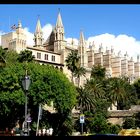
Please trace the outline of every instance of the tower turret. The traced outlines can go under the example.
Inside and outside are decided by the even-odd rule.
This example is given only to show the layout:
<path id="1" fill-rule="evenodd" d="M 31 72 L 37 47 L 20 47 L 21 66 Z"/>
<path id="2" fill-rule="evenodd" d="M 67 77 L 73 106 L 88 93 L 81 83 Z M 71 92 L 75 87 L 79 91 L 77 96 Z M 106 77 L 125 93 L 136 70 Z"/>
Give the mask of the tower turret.
<path id="1" fill-rule="evenodd" d="M 35 48 L 36 47 L 41 47 L 43 43 L 43 34 L 40 21 L 39 18 L 38 19 L 35 32 L 34 35 Z"/>
<path id="2" fill-rule="evenodd" d="M 55 38 L 57 40 L 64 40 L 64 27 L 62 21 L 61 15 L 60 12 L 60 8 L 59 10 L 57 20 L 55 30 L 56 31 Z"/>
<path id="3" fill-rule="evenodd" d="M 60 8 L 58 14 L 58 15 L 55 28 L 54 31 L 55 35 L 54 50 L 55 52 L 59 52 L 65 49 L 66 43 L 66 41 L 64 39 L 64 27 L 62 21 L 61 15 L 60 12 Z"/>
<path id="4" fill-rule="evenodd" d="M 19 34 L 23 34 L 23 30 L 21 20 L 19 20 L 18 23 L 18 25 L 16 29 L 16 33 Z"/>
<path id="5" fill-rule="evenodd" d="M 87 64 L 87 58 L 86 45 L 86 41 L 85 41 L 83 32 L 81 30 L 80 34 L 79 43 L 78 52 L 80 56 L 81 66 L 84 67 L 85 66 L 86 68 Z"/>

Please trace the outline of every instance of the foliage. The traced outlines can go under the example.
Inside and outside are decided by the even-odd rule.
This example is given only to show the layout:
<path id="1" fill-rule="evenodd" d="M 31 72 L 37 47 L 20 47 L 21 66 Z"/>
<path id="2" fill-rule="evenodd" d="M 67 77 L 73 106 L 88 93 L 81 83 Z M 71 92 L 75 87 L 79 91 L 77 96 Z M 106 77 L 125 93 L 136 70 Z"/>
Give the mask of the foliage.
<path id="1" fill-rule="evenodd" d="M 95 114 L 95 115 L 92 122 L 91 126 L 90 130 L 91 128 L 91 133 L 103 134 L 107 134 L 108 132 L 108 126 L 106 118 L 100 113 L 99 113 Z"/>
<path id="2" fill-rule="evenodd" d="M 136 129 L 137 127 L 140 128 L 140 112 L 139 112 L 135 114 L 134 114 Z"/>
<path id="3" fill-rule="evenodd" d="M 86 69 L 83 67 L 78 66 L 74 73 L 74 76 L 78 78 L 78 88 L 80 85 L 80 76 L 85 76 L 86 73 Z"/>
<path id="4" fill-rule="evenodd" d="M 80 111 L 83 113 L 85 111 L 90 111 L 94 108 L 95 104 L 94 96 L 89 92 L 87 91 L 89 90 L 86 90 L 82 87 L 78 88 L 77 86 L 78 97 L 77 95 L 78 105 L 80 107 Z"/>
<path id="5" fill-rule="evenodd" d="M 103 80 L 104 79 L 106 74 L 106 70 L 105 67 L 104 67 L 100 65 L 95 65 L 92 67 L 91 74 L 91 78 L 94 78 L 99 80 Z"/>
<path id="6" fill-rule="evenodd" d="M 19 56 L 19 55 L 16 51 L 12 50 L 7 50 L 6 61 L 8 66 L 9 65 L 13 65 L 16 61 L 17 63 L 17 60 Z"/>
<path id="7" fill-rule="evenodd" d="M 133 117 L 130 117 L 126 118 L 122 125 L 123 128 L 126 129 L 135 129 L 136 128 L 135 125 L 135 119 Z"/>
<path id="8" fill-rule="evenodd" d="M 108 96 L 111 102 L 113 102 L 115 104 L 116 101 L 120 107 L 120 109 L 127 108 L 127 109 L 131 107 L 130 106 L 131 104 L 135 104 L 137 100 L 136 91 L 135 93 L 135 88 L 131 85 L 130 84 L 130 83 L 120 78 L 116 78 L 116 77 L 108 79 L 106 89 L 108 92 Z"/>
<path id="9" fill-rule="evenodd" d="M 109 132 L 107 133 L 112 134 L 118 134 L 121 130 L 122 129 L 120 125 L 116 125 L 110 124 L 108 122 L 108 130 Z"/>
<path id="10" fill-rule="evenodd" d="M 33 61 L 35 57 L 32 55 L 32 51 L 28 50 L 23 50 L 25 51 L 21 51 L 18 58 L 16 59 L 20 62 L 32 62 Z"/>
<path id="11" fill-rule="evenodd" d="M 96 101 L 94 112 L 95 113 L 102 113 L 102 114 L 106 119 L 108 116 L 108 109 L 110 105 L 110 104 L 107 100 L 107 99 L 98 98 Z"/>
<path id="12" fill-rule="evenodd" d="M 38 106 L 40 103 L 45 104 L 51 101 L 54 101 L 54 107 L 56 108 L 59 118 L 58 117 L 54 118 L 59 122 L 56 124 L 59 124 L 59 128 L 64 124 L 65 120 L 71 111 L 71 110 L 75 104 L 76 100 L 76 90 L 72 83 L 69 82 L 69 81 L 64 74 L 58 70 L 57 70 L 51 66 L 42 65 L 33 63 L 28 63 L 28 73 L 30 76 L 32 81 L 31 85 L 29 89 L 28 100 L 28 106 L 31 110 L 32 123 L 36 122 L 37 120 Z M 21 124 L 24 119 L 23 117 L 24 115 L 24 109 L 25 97 L 24 93 L 22 89 L 21 80 L 25 73 L 24 66 L 24 65 L 25 64 L 16 62 L 12 65 L 10 65 L 4 68 L 0 76 L 0 103 L 1 101 L 0 110 L 0 123 L 5 125 L 1 126 L 1 127 L 5 127 L 10 125 L 12 124 L 11 128 L 19 117 Z"/>
<path id="13" fill-rule="evenodd" d="M 124 122 L 123 123 L 123 128 L 126 129 L 131 129 L 129 128 L 133 129 L 140 128 L 140 112 L 139 112 L 137 113 L 136 113 L 131 117 L 126 118 Z"/>
<path id="14" fill-rule="evenodd" d="M 72 79 L 71 79 L 73 83 L 73 81 L 74 73 L 79 65 L 80 65 L 79 60 L 80 60 L 80 56 L 78 56 L 78 52 L 76 51 L 71 51 L 71 53 L 69 53 L 65 61 L 66 63 L 66 65 L 71 72 L 72 74 Z"/>
<path id="15" fill-rule="evenodd" d="M 133 84 L 136 90 L 136 92 L 139 100 L 140 98 L 140 79 L 138 79 L 138 80 L 133 83 L 135 84 Z"/>
<path id="16" fill-rule="evenodd" d="M 0 67 L 2 67 L 6 66 L 6 58 L 5 60 L 6 56 L 6 50 L 1 47 L 3 46 L 0 46 Z"/>
<path id="17" fill-rule="evenodd" d="M 84 85 L 85 89 L 86 89 L 90 92 L 89 93 L 93 95 L 94 99 L 101 98 L 105 95 L 104 89 L 102 84 L 94 78 L 91 79 L 86 81 L 88 82 Z"/>

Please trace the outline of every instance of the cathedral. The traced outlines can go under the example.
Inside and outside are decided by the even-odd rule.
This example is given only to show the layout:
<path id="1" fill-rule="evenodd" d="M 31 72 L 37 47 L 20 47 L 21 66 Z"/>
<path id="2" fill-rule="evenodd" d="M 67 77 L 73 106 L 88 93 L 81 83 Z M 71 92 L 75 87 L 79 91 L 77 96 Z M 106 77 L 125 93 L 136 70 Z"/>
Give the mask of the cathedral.
<path id="1" fill-rule="evenodd" d="M 38 18 L 35 31 L 34 34 L 34 45 L 29 47 L 26 43 L 26 36 L 22 27 L 21 21 L 18 22 L 18 25 L 14 31 L 10 33 L 2 35 L 1 40 L 1 44 L 3 48 L 7 48 L 10 50 L 14 50 L 20 53 L 20 51 L 27 49 L 28 50 L 32 51 L 33 55 L 35 56 L 35 60 L 39 62 L 41 64 L 49 64 L 53 65 L 63 71 L 70 80 L 71 78 L 71 72 L 67 69 L 66 65 L 65 60 L 70 52 L 72 51 L 70 50 L 77 50 L 80 57 L 81 66 L 85 68 L 86 68 L 86 76 L 81 77 L 80 81 L 80 85 L 83 85 L 86 81 L 86 79 L 90 78 L 91 69 L 93 65 L 101 65 L 105 67 L 107 72 L 106 71 L 106 76 L 111 77 L 128 76 L 130 81 L 131 82 L 140 77 L 140 67 L 139 56 L 137 56 L 137 60 L 138 61 L 134 62 L 133 57 L 129 58 L 127 53 L 123 56 L 121 55 L 121 51 L 116 54 L 113 48 L 113 46 L 110 50 L 106 48 L 105 52 L 103 49 L 102 43 L 97 50 L 97 48 L 94 43 L 95 42 L 90 43 L 89 47 L 87 47 L 87 45 L 86 40 L 85 40 L 83 31 L 80 32 L 78 45 L 75 45 L 74 40 L 70 43 L 67 42 L 64 37 L 65 35 L 64 25 L 63 24 L 61 15 L 59 10 L 57 19 L 56 24 L 53 28 L 51 33 L 49 37 L 46 39 L 43 38 L 43 34 L 40 19 Z M 76 86 L 78 82 L 78 81 L 75 77 L 74 82 Z"/>

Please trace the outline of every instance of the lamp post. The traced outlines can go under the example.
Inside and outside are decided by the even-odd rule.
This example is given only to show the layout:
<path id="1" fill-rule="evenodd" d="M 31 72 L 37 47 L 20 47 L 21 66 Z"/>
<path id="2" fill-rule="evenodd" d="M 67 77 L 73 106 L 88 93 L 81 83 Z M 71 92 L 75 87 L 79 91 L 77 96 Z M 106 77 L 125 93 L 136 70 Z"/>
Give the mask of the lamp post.
<path id="1" fill-rule="evenodd" d="M 27 125 L 27 100 L 28 90 L 31 82 L 30 77 L 26 74 L 24 78 L 22 80 L 22 85 L 24 89 L 25 93 L 25 116 L 24 129 L 24 134 L 28 135 L 29 134 L 28 130 L 29 132 Z"/>

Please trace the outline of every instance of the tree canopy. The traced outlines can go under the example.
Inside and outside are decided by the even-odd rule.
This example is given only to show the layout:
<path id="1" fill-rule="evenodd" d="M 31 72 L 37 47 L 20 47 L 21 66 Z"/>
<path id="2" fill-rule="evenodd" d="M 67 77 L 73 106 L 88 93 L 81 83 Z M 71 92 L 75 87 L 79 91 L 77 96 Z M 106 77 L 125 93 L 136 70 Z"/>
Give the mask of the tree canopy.
<path id="1" fill-rule="evenodd" d="M 28 63 L 28 75 L 30 75 L 31 79 L 31 84 L 29 89 L 28 100 L 28 106 L 31 110 L 31 116 L 34 122 L 38 121 L 37 120 L 38 107 L 40 103 L 43 104 L 49 104 L 52 100 L 54 103 L 54 107 L 56 110 L 59 117 L 56 118 L 56 120 L 62 120 L 57 122 L 59 126 L 60 129 L 64 122 L 65 124 L 65 120 L 71 111 L 74 106 L 76 102 L 76 91 L 75 87 L 62 72 L 56 69 L 52 66 L 46 65 L 41 65 L 37 63 L 32 62 Z M 22 79 L 25 74 L 24 63 L 20 63 L 15 61 L 14 63 L 3 68 L 0 75 L 0 103 L 1 101 L 0 110 L 0 123 L 2 128 L 9 126 L 10 127 L 14 126 L 15 123 L 17 119 L 20 119 L 21 123 L 24 119 L 24 109 L 25 97 L 21 82 Z"/>

